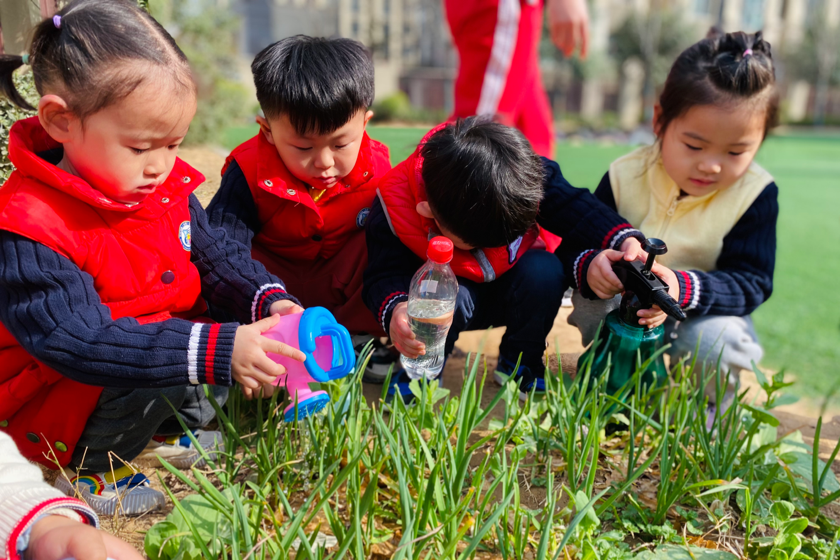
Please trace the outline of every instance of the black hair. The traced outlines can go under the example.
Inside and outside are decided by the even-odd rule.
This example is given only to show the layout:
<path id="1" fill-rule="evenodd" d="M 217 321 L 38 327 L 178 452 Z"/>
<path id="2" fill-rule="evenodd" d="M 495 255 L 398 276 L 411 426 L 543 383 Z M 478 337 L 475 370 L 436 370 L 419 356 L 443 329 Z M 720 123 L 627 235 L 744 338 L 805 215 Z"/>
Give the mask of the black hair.
<path id="1" fill-rule="evenodd" d="M 660 97 L 661 110 L 656 123 L 660 139 L 670 123 L 696 105 L 724 105 L 749 101 L 764 104 L 766 111 L 764 134 L 777 123 L 779 100 L 775 84 L 775 74 L 770 44 L 762 39 L 762 33 L 749 34 L 742 32 L 724 33 L 714 27 L 705 38 L 682 52 L 672 66 Z"/>
<path id="2" fill-rule="evenodd" d="M 374 95 L 374 71 L 369 52 L 359 41 L 343 38 L 320 38 L 299 35 L 283 39 L 267 47 L 257 54 L 251 66 L 258 100 L 267 120 L 286 115 L 298 134 L 326 134 L 336 130 L 345 124 L 360 110 L 364 110 L 372 104 Z"/>
<path id="3" fill-rule="evenodd" d="M 430 207 L 437 221 L 445 228 L 469 245 L 480 248 L 505 246 L 523 235 L 534 225 L 543 193 L 544 167 L 542 161 L 520 131 L 493 121 L 486 117 L 469 117 L 442 128 L 429 138 L 420 149 L 423 160 L 422 174 Z"/>
<path id="4" fill-rule="evenodd" d="M 36 26 L 28 54 L 36 88 L 41 95 L 52 93 L 59 95 L 67 102 L 70 109 L 82 119 L 126 97 L 149 76 L 149 64 L 171 75 L 177 85 L 194 91 L 195 87 L 187 59 L 168 32 L 146 12 L 130 0 L 77 0 L 67 4 L 54 18 L 46 19 Z M 14 87 L 13 72 L 25 63 L 22 56 L 0 55 L 0 92 L 21 108 L 33 109 Z M 142 68 L 135 63 L 145 63 Z"/>

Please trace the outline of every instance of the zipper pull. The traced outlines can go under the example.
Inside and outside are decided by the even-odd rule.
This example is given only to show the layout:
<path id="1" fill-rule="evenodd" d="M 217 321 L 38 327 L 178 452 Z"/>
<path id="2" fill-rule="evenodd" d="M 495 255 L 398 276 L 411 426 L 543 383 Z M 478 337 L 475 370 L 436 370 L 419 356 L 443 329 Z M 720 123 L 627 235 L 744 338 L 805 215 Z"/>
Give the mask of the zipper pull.
<path id="1" fill-rule="evenodd" d="M 667 211 L 666 214 L 669 216 L 673 216 L 678 203 L 678 199 L 674 199 L 670 207 Z"/>

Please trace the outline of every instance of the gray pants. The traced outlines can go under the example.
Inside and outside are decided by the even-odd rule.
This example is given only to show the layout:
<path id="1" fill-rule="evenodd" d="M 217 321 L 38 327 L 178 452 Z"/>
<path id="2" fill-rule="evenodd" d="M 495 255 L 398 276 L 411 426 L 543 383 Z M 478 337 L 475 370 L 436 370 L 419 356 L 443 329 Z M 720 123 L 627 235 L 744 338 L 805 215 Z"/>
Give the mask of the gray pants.
<path id="1" fill-rule="evenodd" d="M 729 373 L 729 384 L 725 387 L 728 393 L 737 389 L 741 369 L 752 369 L 752 362 L 758 363 L 764 354 L 750 317 L 705 315 L 707 316 L 693 317 L 681 322 L 668 318 L 664 324 L 665 332 L 664 342 L 672 345 L 666 352 L 670 357 L 672 364 L 681 359 L 688 357 L 698 349 L 697 372 L 707 377 L 717 368 L 719 358 L 722 377 Z M 574 308 L 567 321 L 581 331 L 583 345 L 588 346 L 595 337 L 599 325 L 610 311 L 619 308 L 620 296 L 607 300 L 587 300 L 576 290 L 571 298 Z M 713 379 L 705 388 L 706 395 L 714 399 L 715 385 Z M 725 376 L 721 382 L 727 382 Z"/>
<path id="2" fill-rule="evenodd" d="M 73 453 L 70 468 L 80 468 L 100 472 L 111 471 L 110 452 L 117 456 L 113 458 L 113 469 L 122 466 L 120 460 L 129 462 L 139 455 L 155 435 L 176 435 L 184 432 L 175 415 L 175 409 L 189 429 L 197 429 L 206 426 L 215 416 L 215 412 L 205 393 L 202 385 L 144 389 L 105 388 L 101 394 L 95 410 L 88 419 L 80 439 Z M 221 406 L 227 401 L 228 387 L 212 386 L 210 391 Z"/>

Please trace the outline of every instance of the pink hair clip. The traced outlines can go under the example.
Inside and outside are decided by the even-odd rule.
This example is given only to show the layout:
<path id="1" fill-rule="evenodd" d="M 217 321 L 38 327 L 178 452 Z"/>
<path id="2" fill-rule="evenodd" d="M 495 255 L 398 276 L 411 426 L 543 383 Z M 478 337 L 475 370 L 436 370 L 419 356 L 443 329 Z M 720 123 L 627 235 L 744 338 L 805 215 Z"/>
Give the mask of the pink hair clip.
<path id="1" fill-rule="evenodd" d="M 753 54 L 753 50 L 749 48 L 745 50 L 742 56 L 742 58 L 745 58 Z"/>
<path id="2" fill-rule="evenodd" d="M 59 15 L 55 15 L 52 19 L 54 26 L 58 29 L 62 28 L 61 27 L 61 16 Z"/>

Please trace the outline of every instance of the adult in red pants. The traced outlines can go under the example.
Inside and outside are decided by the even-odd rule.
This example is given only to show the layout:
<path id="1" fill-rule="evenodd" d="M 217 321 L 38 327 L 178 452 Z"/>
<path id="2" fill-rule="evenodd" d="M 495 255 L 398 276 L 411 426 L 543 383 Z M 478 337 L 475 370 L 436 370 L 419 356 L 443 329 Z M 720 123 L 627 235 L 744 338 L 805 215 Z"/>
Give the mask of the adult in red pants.
<path id="1" fill-rule="evenodd" d="M 450 28 L 460 59 L 459 73 L 455 84 L 455 106 L 453 118 L 491 114 L 501 123 L 519 128 L 529 140 L 537 153 L 553 160 L 553 132 L 551 110 L 541 79 L 539 70 L 538 49 L 542 28 L 543 0 L 445 0 L 445 7 Z M 586 0 L 546 0 L 550 29 L 555 45 L 569 57 L 579 45 L 581 58 L 586 56 L 588 37 L 588 15 Z"/>

